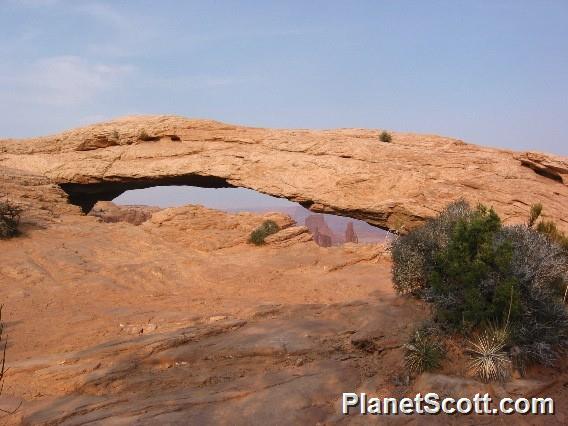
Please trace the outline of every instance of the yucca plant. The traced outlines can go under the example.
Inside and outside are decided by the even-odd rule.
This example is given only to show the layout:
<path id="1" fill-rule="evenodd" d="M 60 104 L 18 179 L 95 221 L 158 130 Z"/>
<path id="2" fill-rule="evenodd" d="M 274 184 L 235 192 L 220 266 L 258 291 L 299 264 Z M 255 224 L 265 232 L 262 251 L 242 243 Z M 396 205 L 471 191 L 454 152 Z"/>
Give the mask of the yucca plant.
<path id="1" fill-rule="evenodd" d="M 470 374 L 476 377 L 485 383 L 496 381 L 506 381 L 510 376 L 512 363 L 508 355 L 504 350 L 507 344 L 509 333 L 506 327 L 490 326 L 485 330 L 473 339 L 467 341 L 466 352 L 471 356 L 468 366 Z"/>
<path id="2" fill-rule="evenodd" d="M 425 371 L 430 371 L 439 368 L 444 354 L 442 346 L 436 338 L 419 330 L 415 332 L 408 344 L 404 345 L 405 351 L 405 363 L 410 372 L 415 373 L 421 373 Z"/>

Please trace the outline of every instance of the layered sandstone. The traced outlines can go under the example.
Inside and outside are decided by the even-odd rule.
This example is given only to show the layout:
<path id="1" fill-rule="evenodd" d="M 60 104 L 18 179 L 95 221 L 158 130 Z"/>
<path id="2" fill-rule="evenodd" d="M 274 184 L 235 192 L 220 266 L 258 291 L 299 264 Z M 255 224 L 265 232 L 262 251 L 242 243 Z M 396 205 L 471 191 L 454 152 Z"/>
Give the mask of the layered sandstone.
<path id="1" fill-rule="evenodd" d="M 444 207 L 447 202 L 460 197 L 494 206 L 509 223 L 525 221 L 530 203 L 542 202 L 547 215 L 566 231 L 567 159 L 538 153 L 519 153 L 478 147 L 448 138 L 395 133 L 391 144 L 378 142 L 378 131 L 357 129 L 323 131 L 258 129 L 175 117 L 132 117 L 36 139 L 0 141 L 0 191 L 24 209 L 21 237 L 0 242 L 0 293 L 6 332 L 9 336 L 6 380 L 0 402 L 0 409 L 21 406 L 15 416 L 1 417 L 6 424 L 102 424 L 111 420 L 123 424 L 236 424 L 267 423 L 281 418 L 283 424 L 358 423 L 362 418 L 338 416 L 338 395 L 347 390 L 377 395 L 401 396 L 425 390 L 463 396 L 463 389 L 482 391 L 485 385 L 460 377 L 465 371 L 461 349 L 448 350 L 448 358 L 439 374 L 420 376 L 413 385 L 405 374 L 403 343 L 430 312 L 422 303 L 393 294 L 388 254 L 384 245 L 350 244 L 325 248 L 315 244 L 307 229 L 281 213 L 229 214 L 193 205 L 160 210 L 99 204 L 90 216 L 82 214 L 98 201 L 111 199 L 127 189 L 158 184 L 192 184 L 202 186 L 242 186 L 301 202 L 315 211 L 353 216 L 389 229 L 411 229 Z M 565 363 L 557 368 L 528 372 L 528 378 L 493 386 L 494 394 L 542 395 L 554 397 L 559 414 L 536 420 L 548 424 L 565 424 L 568 392 Z M 267 220 L 274 220 L 282 228 L 259 247 L 246 243 L 251 231 Z M 454 421 L 441 416 L 429 420 L 442 424 Z M 417 418 L 403 417 L 392 422 L 421 421 Z M 512 422 L 535 420 L 516 416 Z"/>
<path id="2" fill-rule="evenodd" d="M 547 217 L 556 221 L 562 230 L 568 231 L 568 220 L 565 213 L 568 207 L 568 158 L 538 153 L 520 153 L 471 145 L 458 140 L 439 136 L 393 133 L 392 143 L 378 142 L 379 130 L 343 129 L 317 131 L 265 129 L 231 125 L 209 120 L 193 120 L 172 116 L 142 116 L 124 118 L 42 138 L 0 141 L 0 167 L 15 169 L 62 186 L 74 201 L 88 211 L 96 201 L 109 200 L 127 189 L 162 184 L 184 184 L 202 186 L 239 186 L 299 202 L 313 211 L 350 216 L 390 230 L 409 230 L 440 211 L 448 202 L 462 197 L 473 203 L 481 202 L 493 206 L 507 223 L 525 222 L 530 204 L 541 202 Z"/>

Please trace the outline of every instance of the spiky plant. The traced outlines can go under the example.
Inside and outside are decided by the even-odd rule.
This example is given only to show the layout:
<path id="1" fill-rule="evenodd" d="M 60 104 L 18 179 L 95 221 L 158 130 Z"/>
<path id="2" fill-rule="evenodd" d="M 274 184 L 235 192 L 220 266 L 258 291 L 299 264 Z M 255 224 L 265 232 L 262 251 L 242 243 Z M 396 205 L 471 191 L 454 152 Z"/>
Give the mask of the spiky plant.
<path id="1" fill-rule="evenodd" d="M 425 334 L 419 330 L 415 332 L 409 343 L 404 345 L 405 351 L 405 363 L 410 372 L 415 373 L 421 373 L 425 371 L 430 371 L 440 367 L 441 361 L 443 357 L 443 350 L 442 346 L 434 336 Z"/>
<path id="2" fill-rule="evenodd" d="M 503 327 L 490 326 L 485 330 L 473 339 L 467 341 L 466 352 L 471 356 L 468 366 L 470 374 L 478 378 L 485 383 L 496 381 L 506 381 L 510 376 L 512 363 L 508 355 L 504 350 L 506 346 L 509 335 L 508 330 Z"/>

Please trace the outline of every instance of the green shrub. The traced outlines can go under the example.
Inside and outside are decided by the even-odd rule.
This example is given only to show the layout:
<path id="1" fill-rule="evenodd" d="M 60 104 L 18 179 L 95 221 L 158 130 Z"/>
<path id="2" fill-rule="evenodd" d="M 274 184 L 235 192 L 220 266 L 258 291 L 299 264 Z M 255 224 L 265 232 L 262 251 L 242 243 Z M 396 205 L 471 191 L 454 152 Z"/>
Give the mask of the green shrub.
<path id="1" fill-rule="evenodd" d="M 425 371 L 431 371 L 439 368 L 444 357 L 444 349 L 442 344 L 436 333 L 429 328 L 424 326 L 415 331 L 408 343 L 404 345 L 405 353 L 405 362 L 407 367 L 411 373 L 421 373 Z"/>
<path id="2" fill-rule="evenodd" d="M 513 294 L 513 315 L 518 316 L 519 310 L 516 286 L 517 282 L 511 270 L 512 245 L 506 240 L 497 242 L 496 235 L 501 229 L 501 222 L 495 211 L 480 206 L 465 218 L 461 219 L 455 224 L 452 236 L 448 242 L 437 254 L 429 280 L 436 306 L 438 319 L 454 328 L 469 328 L 494 320 L 504 320 L 509 304 L 510 295 Z"/>
<path id="3" fill-rule="evenodd" d="M 389 132 L 385 131 L 382 131 L 379 135 L 379 139 L 381 142 L 390 143 L 392 140 L 392 136 Z"/>
<path id="4" fill-rule="evenodd" d="M 265 220 L 259 227 L 252 231 L 249 238 L 249 242 L 256 245 L 264 245 L 266 237 L 279 231 L 280 229 L 278 225 L 274 221 L 270 220 Z"/>
<path id="5" fill-rule="evenodd" d="M 473 209 L 461 201 L 450 205 L 436 218 L 405 236 L 400 236 L 391 244 L 394 288 L 401 294 L 411 294 L 433 303 L 435 319 L 448 329 L 467 333 L 485 327 L 487 323 L 506 324 L 510 335 L 507 348 L 517 366 L 526 362 L 553 363 L 557 350 L 568 344 L 568 310 L 564 303 L 568 279 L 568 255 L 550 236 L 524 225 L 504 226 L 495 212 L 482 206 Z"/>
<path id="6" fill-rule="evenodd" d="M 19 232 L 18 228 L 22 209 L 6 201 L 0 201 L 0 239 L 7 239 L 16 236 Z"/>

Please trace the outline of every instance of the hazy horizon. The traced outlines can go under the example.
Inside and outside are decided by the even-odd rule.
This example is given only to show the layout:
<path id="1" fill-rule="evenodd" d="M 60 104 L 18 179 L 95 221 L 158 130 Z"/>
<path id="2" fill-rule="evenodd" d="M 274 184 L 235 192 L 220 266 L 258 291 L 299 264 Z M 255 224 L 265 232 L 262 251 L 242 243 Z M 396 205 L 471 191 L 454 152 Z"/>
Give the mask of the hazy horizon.
<path id="1" fill-rule="evenodd" d="M 282 198 L 278 198 L 249 189 L 243 188 L 206 188 L 187 186 L 155 186 L 149 188 L 130 190 L 115 198 L 113 202 L 119 205 L 146 205 L 164 208 L 195 204 L 227 212 L 282 212 L 288 214 L 300 225 L 304 225 L 306 216 L 317 214 L 306 209 L 298 203 Z M 361 242 L 373 242 L 382 241 L 390 233 L 368 224 L 366 222 L 348 217 L 328 214 L 322 214 L 333 232 L 340 236 L 345 232 L 345 228 L 348 222 L 353 222 L 356 233 L 360 234 Z"/>
<path id="2" fill-rule="evenodd" d="M 22 137 L 49 134 L 83 125 L 131 114 L 173 114 L 262 127 L 297 128 L 331 128 L 360 127 L 451 136 L 476 144 L 519 150 L 536 150 L 568 155 L 568 24 L 568 2 L 560 0 L 516 1 L 415 0 L 342 2 L 338 1 L 287 2 L 223 1 L 213 3 L 164 1 L 115 2 L 107 0 L 0 0 L 0 23 L 5 34 L 0 40 L 0 137 Z"/>

